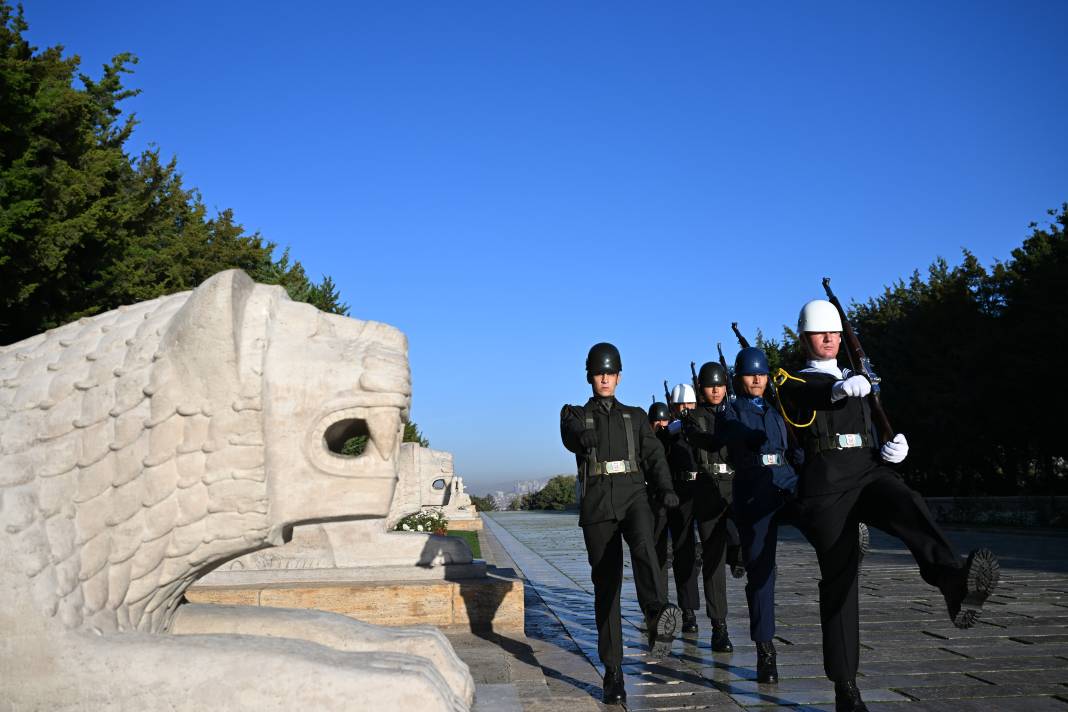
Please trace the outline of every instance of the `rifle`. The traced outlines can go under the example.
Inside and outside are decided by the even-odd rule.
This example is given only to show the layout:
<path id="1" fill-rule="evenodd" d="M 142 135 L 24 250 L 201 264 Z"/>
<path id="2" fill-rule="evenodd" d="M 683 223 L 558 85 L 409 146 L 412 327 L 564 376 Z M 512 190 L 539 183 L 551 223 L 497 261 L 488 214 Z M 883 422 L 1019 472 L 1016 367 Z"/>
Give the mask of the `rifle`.
<path id="1" fill-rule="evenodd" d="M 840 302 L 831 289 L 830 284 L 830 278 L 825 277 L 822 281 L 824 288 L 829 300 L 836 308 L 841 318 L 843 329 L 843 334 L 851 367 L 856 373 L 862 373 L 871 382 L 870 405 L 880 436 L 884 442 L 889 441 L 894 437 L 895 432 L 891 425 L 881 402 L 880 393 L 880 379 L 872 369 L 871 362 L 863 350 L 855 331 L 850 323 Z"/>
<path id="2" fill-rule="evenodd" d="M 720 342 L 717 342 L 717 347 L 719 362 L 725 373 L 727 383 L 728 397 L 732 400 L 736 398 L 733 383 L 733 379 L 730 371 L 727 366 Z"/>
<path id="3" fill-rule="evenodd" d="M 738 322 L 732 322 L 731 326 L 738 340 L 739 344 L 742 348 L 749 348 L 750 344 L 746 338 L 742 335 L 738 327 Z"/>
<path id="4" fill-rule="evenodd" d="M 698 376 L 695 367 L 695 362 L 691 360 L 690 369 L 691 369 L 692 383 L 694 389 L 695 395 L 699 401 L 703 401 L 703 395 L 699 386 Z"/>
<path id="5" fill-rule="evenodd" d="M 668 381 L 664 379 L 663 384 L 664 391 L 665 393 L 666 401 L 669 406 L 673 405 L 673 403 L 668 385 Z"/>

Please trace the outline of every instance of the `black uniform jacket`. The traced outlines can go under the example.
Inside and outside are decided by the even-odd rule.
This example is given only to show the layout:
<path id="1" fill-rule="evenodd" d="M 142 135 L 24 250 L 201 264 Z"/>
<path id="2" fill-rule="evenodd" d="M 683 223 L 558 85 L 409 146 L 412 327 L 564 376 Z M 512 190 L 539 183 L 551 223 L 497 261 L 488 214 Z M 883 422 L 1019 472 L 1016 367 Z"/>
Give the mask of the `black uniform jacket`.
<path id="1" fill-rule="evenodd" d="M 817 451 L 814 446 L 820 435 L 853 434 L 868 434 L 873 444 L 877 442 L 871 425 L 870 408 L 867 398 L 844 398 L 831 402 L 831 388 L 838 379 L 834 375 L 817 371 L 803 371 L 795 375 L 804 382 L 788 379 L 778 389 L 785 411 L 795 423 L 808 423 L 815 411 L 817 418 L 809 427 L 795 428 L 800 443 L 805 450 L 805 463 L 800 481 L 799 493 L 801 497 L 817 496 L 846 490 L 859 486 L 866 475 L 876 468 L 885 465 L 879 457 L 877 447 L 863 447 L 837 450 L 833 449 Z"/>
<path id="2" fill-rule="evenodd" d="M 587 475 L 580 507 L 580 526 L 604 521 L 621 519 L 633 503 L 635 497 L 646 498 L 645 481 L 647 477 L 662 493 L 672 491 L 671 478 L 661 443 L 653 433 L 644 410 L 619 403 L 614 397 L 606 398 L 593 397 L 582 406 L 565 405 L 561 412 L 561 434 L 563 443 L 567 449 L 575 453 L 580 478 Z M 593 475 L 593 462 L 587 463 L 588 452 L 580 445 L 579 438 L 586 427 L 585 416 L 588 411 L 593 417 L 594 428 L 598 434 L 597 457 L 599 461 L 626 460 L 628 456 L 624 412 L 630 413 L 630 424 L 634 431 L 635 457 L 641 471 L 625 474 Z"/>
<path id="3" fill-rule="evenodd" d="M 719 447 L 709 448 L 712 437 L 702 438 L 700 434 L 707 436 L 714 435 L 716 428 L 716 417 L 724 410 L 724 406 L 714 407 L 704 404 L 699 404 L 695 409 L 685 416 L 684 440 L 687 444 L 692 455 L 693 466 L 688 468 L 688 471 L 704 471 L 708 469 L 701 463 L 706 462 L 711 464 L 727 462 L 727 449 L 725 444 Z"/>

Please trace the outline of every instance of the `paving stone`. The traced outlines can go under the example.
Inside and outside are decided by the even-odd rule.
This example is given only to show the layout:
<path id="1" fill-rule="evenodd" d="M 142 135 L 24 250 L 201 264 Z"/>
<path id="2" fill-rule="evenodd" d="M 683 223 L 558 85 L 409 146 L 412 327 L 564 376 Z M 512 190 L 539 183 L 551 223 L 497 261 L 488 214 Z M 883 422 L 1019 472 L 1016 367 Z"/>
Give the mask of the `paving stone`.
<path id="1" fill-rule="evenodd" d="M 949 537 L 963 552 L 984 545 L 998 553 L 1002 563 L 1001 585 L 986 607 L 977 627 L 961 631 L 950 624 L 940 592 L 922 582 L 914 560 L 898 541 L 873 529 L 873 551 L 865 558 L 861 573 L 861 658 L 859 684 L 871 710 L 1068 710 L 1068 557 L 1064 557 L 1065 538 L 1044 533 L 1008 534 L 994 531 L 954 530 Z M 810 712 L 833 709 L 833 685 L 824 679 L 818 609 L 819 570 L 812 550 L 794 529 L 780 531 L 776 623 L 781 684 L 771 687 L 755 683 L 755 647 L 749 639 L 743 580 L 728 579 L 728 626 L 735 644 L 735 654 L 715 654 L 710 651 L 707 619 L 700 619 L 701 633 L 674 641 L 669 656 L 658 660 L 648 656 L 629 558 L 625 558 L 622 606 L 628 709 L 785 709 Z M 539 694 L 554 700 L 552 712 L 574 709 L 618 709 L 599 706 L 601 665 L 597 656 L 592 587 L 581 533 L 574 513 L 516 512 L 487 515 L 483 549 L 514 566 L 525 581 L 528 649 L 536 664 L 515 655 L 509 675 L 519 677 L 537 665 L 545 679 L 515 680 L 512 684 L 525 709 L 549 712 Z M 674 599 L 674 583 L 669 576 L 669 595 Z"/>
<path id="2" fill-rule="evenodd" d="M 522 712 L 522 707 L 515 689 L 511 684 L 476 684 L 476 699 L 473 712 Z"/>
<path id="3" fill-rule="evenodd" d="M 976 684 L 943 687 L 897 688 L 897 691 L 911 698 L 921 700 L 940 700 L 979 699 L 990 700 L 990 706 L 1001 708 L 1000 698 L 1052 696 L 1065 690 L 1062 685 L 998 685 Z"/>

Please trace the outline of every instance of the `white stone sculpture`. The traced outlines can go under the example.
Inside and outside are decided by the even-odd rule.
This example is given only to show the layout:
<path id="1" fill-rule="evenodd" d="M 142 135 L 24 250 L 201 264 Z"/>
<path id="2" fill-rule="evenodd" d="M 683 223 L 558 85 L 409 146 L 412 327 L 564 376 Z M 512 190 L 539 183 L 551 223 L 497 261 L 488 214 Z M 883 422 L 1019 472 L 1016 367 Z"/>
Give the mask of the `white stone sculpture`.
<path id="1" fill-rule="evenodd" d="M 464 492 L 461 477 L 455 474 L 452 453 L 419 446 L 414 443 L 404 443 L 400 450 L 399 482 L 386 524 L 391 528 L 404 516 L 429 507 L 440 507 L 450 521 L 477 518 L 476 512 L 469 495 Z"/>
<path id="2" fill-rule="evenodd" d="M 237 710 L 464 710 L 474 697 L 471 676 L 443 636 L 434 629 L 385 629 L 317 611 L 182 604 L 184 590 L 203 573 L 238 554 L 282 543 L 291 526 L 302 522 L 386 516 L 393 496 L 402 426 L 411 399 L 405 337 L 392 326 L 325 314 L 289 299 L 281 288 L 255 284 L 240 271 L 218 273 L 194 291 L 121 308 L 0 348 L 0 699 L 10 709 Z M 368 447 L 358 458 L 338 455 L 345 438 L 368 434 Z"/>

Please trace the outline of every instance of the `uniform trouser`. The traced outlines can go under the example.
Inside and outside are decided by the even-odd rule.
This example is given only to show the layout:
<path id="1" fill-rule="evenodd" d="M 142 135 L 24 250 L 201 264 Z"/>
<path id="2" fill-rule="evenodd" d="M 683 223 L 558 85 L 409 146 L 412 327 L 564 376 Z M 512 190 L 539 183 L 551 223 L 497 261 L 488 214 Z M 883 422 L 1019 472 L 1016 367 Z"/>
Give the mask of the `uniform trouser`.
<path id="1" fill-rule="evenodd" d="M 696 549 L 699 545 L 702 559 L 700 570 L 708 616 L 714 620 L 725 620 L 727 613 L 726 580 L 726 563 L 729 547 L 733 544 L 733 558 L 737 558 L 737 534 L 730 517 L 731 482 L 717 481 L 706 475 L 701 475 L 699 479 L 690 483 L 676 483 L 676 491 L 680 498 L 680 506 L 667 514 L 675 556 L 673 566 L 679 605 L 683 609 L 698 610 L 700 606 L 697 588 L 698 571 L 695 565 Z M 697 526 L 697 541 L 694 540 L 693 531 L 695 522 Z"/>
<path id="2" fill-rule="evenodd" d="M 658 568 L 658 591 L 661 599 L 668 601 L 668 569 L 669 535 L 667 509 L 659 501 L 657 497 L 650 495 L 649 504 L 653 517 L 653 539 Z"/>
<path id="3" fill-rule="evenodd" d="M 749 612 L 751 641 L 759 642 L 771 641 L 775 633 L 775 603 L 776 557 L 778 528 L 781 523 L 795 523 L 798 519 L 795 506 L 787 493 L 767 482 L 753 491 L 746 491 L 741 499 L 736 494 L 734 511 L 746 567 L 746 580 L 745 592 Z"/>
<path id="4" fill-rule="evenodd" d="M 944 593 L 963 584 L 964 572 L 960 559 L 932 517 L 921 495 L 910 489 L 892 469 L 876 466 L 858 478 L 858 486 L 845 491 L 806 497 L 800 501 L 805 533 L 816 550 L 821 572 L 820 591 L 820 608 L 825 672 L 829 679 L 837 682 L 852 681 L 856 676 L 859 660 L 859 624 L 858 571 L 860 558 L 856 522 L 864 522 L 900 539 L 908 548 L 919 565 L 922 579 Z"/>
<path id="5" fill-rule="evenodd" d="M 623 559 L 622 540 L 626 540 L 630 550 L 632 568 L 640 606 L 644 614 L 650 615 L 660 610 L 666 601 L 659 593 L 656 554 L 653 543 L 653 518 L 646 496 L 634 496 L 620 519 L 592 523 L 582 527 L 590 566 L 595 598 L 595 616 L 598 632 L 598 651 L 602 664 L 607 668 L 619 667 L 622 662 L 622 631 L 620 598 L 623 576 Z"/>

